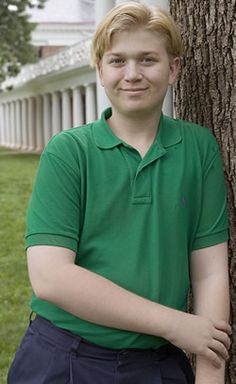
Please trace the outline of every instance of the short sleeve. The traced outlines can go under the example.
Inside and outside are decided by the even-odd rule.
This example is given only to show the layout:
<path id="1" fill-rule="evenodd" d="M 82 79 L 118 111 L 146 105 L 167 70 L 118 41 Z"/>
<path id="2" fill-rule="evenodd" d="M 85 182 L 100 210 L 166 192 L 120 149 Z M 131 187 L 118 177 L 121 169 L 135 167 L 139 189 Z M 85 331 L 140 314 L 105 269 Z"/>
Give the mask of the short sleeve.
<path id="1" fill-rule="evenodd" d="M 198 249 L 215 245 L 224 242 L 228 240 L 228 226 L 227 203 L 226 189 L 222 162 L 220 153 L 218 147 L 215 143 L 214 149 L 214 153 L 203 173 L 202 196 L 200 216 L 196 233 L 192 249 Z"/>
<path id="2" fill-rule="evenodd" d="M 68 147 L 67 138 L 63 141 L 63 136 L 53 140 L 43 153 L 41 157 L 32 194 L 27 211 L 26 236 L 26 247 L 37 245 L 51 245 L 65 247 L 74 250 L 76 253 L 79 239 L 80 217 L 80 175 L 79 168 L 73 156 L 73 150 Z"/>

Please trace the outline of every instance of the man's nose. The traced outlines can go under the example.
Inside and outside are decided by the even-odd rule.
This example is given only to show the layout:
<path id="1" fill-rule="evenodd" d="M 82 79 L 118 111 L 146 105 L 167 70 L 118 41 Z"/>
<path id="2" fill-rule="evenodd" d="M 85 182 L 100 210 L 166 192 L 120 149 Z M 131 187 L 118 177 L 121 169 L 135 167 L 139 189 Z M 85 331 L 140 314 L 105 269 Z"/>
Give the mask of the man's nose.
<path id="1" fill-rule="evenodd" d="M 129 61 L 131 62 L 127 62 L 125 69 L 125 80 L 128 81 L 135 81 L 141 79 L 142 75 L 140 69 L 138 65 L 135 61 Z"/>

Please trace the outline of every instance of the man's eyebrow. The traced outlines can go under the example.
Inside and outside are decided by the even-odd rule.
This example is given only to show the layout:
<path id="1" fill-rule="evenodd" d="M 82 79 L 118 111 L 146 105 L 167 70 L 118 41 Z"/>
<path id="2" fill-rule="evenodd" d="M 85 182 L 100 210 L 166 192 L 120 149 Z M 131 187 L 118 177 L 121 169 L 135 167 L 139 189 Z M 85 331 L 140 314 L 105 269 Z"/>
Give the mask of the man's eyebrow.
<path id="1" fill-rule="evenodd" d="M 140 55 L 157 55 L 158 57 L 159 53 L 155 51 L 142 51 L 141 50 Z"/>
<path id="2" fill-rule="evenodd" d="M 159 53 L 155 51 L 142 51 L 138 52 L 136 56 L 149 55 L 154 55 L 159 56 Z M 106 57 L 113 56 L 123 56 L 127 54 L 124 52 L 115 52 L 109 51 L 110 52 L 106 52 L 104 55 L 108 56 Z"/>
<path id="3" fill-rule="evenodd" d="M 121 52 L 105 52 L 104 56 L 105 54 L 107 57 L 112 56 L 120 56 L 125 54 Z"/>

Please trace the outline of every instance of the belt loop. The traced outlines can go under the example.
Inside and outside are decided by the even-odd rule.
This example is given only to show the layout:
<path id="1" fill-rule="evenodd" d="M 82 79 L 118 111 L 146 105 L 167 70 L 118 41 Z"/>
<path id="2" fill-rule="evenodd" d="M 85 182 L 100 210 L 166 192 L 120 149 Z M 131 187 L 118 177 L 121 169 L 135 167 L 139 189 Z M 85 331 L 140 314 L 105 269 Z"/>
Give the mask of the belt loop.
<path id="1" fill-rule="evenodd" d="M 73 354 L 74 352 L 75 356 L 78 352 L 79 347 L 81 342 L 81 338 L 80 337 L 76 337 L 73 341 L 72 345 L 71 346 L 71 354 Z"/>
<path id="2" fill-rule="evenodd" d="M 37 314 L 33 311 L 31 311 L 29 317 L 29 325 L 31 325 L 31 324 L 35 318 L 35 316 L 33 319 L 34 314 L 35 315 Z"/>
<path id="3" fill-rule="evenodd" d="M 71 347 L 70 356 L 70 384 L 74 384 L 73 373 L 73 360 L 72 362 L 73 355 L 77 356 L 79 347 L 81 342 L 81 338 L 77 337 L 73 340 L 73 342 Z"/>

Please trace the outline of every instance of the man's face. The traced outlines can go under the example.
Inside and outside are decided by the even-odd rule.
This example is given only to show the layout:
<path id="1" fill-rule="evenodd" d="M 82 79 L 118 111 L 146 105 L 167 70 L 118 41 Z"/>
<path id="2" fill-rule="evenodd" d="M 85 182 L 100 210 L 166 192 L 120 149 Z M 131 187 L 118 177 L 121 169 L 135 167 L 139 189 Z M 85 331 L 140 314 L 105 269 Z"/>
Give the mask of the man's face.
<path id="1" fill-rule="evenodd" d="M 164 40 L 159 33 L 143 30 L 142 28 L 116 33 L 112 38 L 110 50 L 106 51 L 98 67 L 101 83 L 105 90 L 114 110 L 119 113 L 125 115 L 148 113 L 161 110 L 163 102 L 168 86 L 174 83 L 178 72 L 179 62 L 179 58 L 170 58 L 167 52 Z"/>

